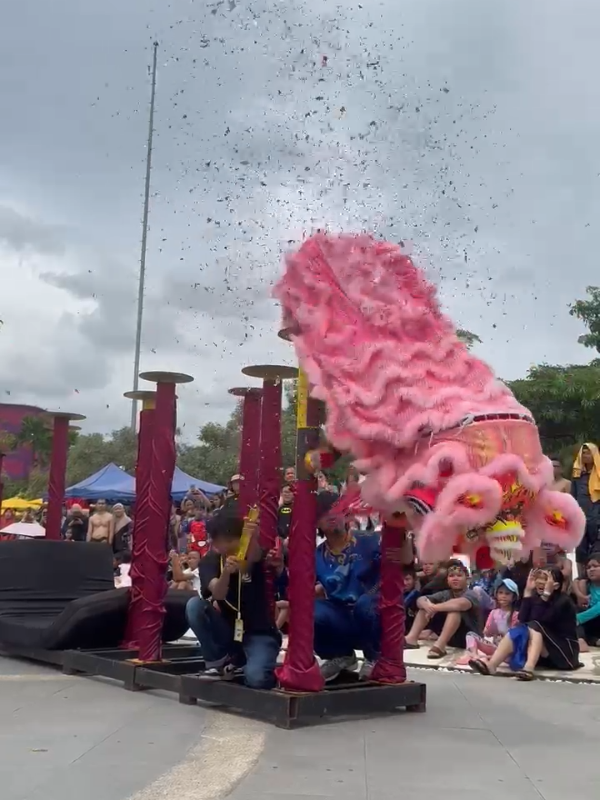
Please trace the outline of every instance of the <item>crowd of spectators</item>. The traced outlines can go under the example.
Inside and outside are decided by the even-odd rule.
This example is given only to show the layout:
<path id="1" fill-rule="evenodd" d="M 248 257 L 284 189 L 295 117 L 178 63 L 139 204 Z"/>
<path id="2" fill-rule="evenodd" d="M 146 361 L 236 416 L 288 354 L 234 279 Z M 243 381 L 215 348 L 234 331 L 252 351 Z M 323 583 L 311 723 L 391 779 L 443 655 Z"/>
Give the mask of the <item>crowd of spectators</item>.
<path id="1" fill-rule="evenodd" d="M 521 681 L 531 680 L 537 667 L 571 670 L 579 668 L 579 653 L 600 645 L 600 545 L 598 538 L 600 499 L 600 454 L 593 443 L 582 446 L 575 463 L 572 482 L 563 477 L 559 461 L 555 461 L 555 489 L 573 493 L 587 517 L 585 537 L 576 553 L 577 573 L 566 553 L 547 545 L 502 569 L 469 567 L 468 559 L 458 556 L 442 563 L 419 563 L 410 532 L 406 535 L 400 556 L 404 571 L 405 649 L 427 648 L 427 659 L 442 660 L 452 647 L 465 652 L 457 660 L 480 674 L 492 675 L 505 663 Z M 172 507 L 168 533 L 170 553 L 168 579 L 171 587 L 196 593 L 187 608 L 188 623 L 200 642 L 207 664 L 205 679 L 222 680 L 242 674 L 247 684 L 260 688 L 272 688 L 277 655 L 289 620 L 287 549 L 296 494 L 294 469 L 284 471 L 278 511 L 278 545 L 268 554 L 253 550 L 243 557 L 239 555 L 244 523 L 238 510 L 239 476 L 233 475 L 225 492 L 209 498 L 193 485 L 179 506 Z M 352 469 L 341 487 L 332 486 L 325 475 L 318 475 L 318 520 L 315 535 L 315 595 L 314 648 L 326 681 L 336 680 L 342 673 L 359 669 L 359 678 L 368 679 L 378 654 L 380 637 L 379 607 L 381 524 L 377 516 L 361 515 L 339 519 L 329 513 L 346 487 L 360 478 Z M 65 509 L 61 533 L 65 542 L 90 542 L 113 548 L 117 586 L 130 585 L 133 514 L 119 502 L 110 507 L 102 499 L 87 507 L 78 502 Z M 25 513 L 23 520 L 45 522 L 45 508 Z M 359 666 L 357 651 L 365 657 Z M 271 571 L 275 582 L 265 578 Z"/>

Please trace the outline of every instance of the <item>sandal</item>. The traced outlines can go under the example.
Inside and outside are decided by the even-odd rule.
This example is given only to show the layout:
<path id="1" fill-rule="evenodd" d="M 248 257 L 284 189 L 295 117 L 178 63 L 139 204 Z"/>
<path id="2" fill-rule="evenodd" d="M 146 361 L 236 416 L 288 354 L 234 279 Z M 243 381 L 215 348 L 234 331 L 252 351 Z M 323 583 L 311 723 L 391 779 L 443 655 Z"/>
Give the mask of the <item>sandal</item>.
<path id="1" fill-rule="evenodd" d="M 517 671 L 516 676 L 517 680 L 524 682 L 530 682 L 535 680 L 535 676 L 533 672 L 524 669 Z"/>
<path id="2" fill-rule="evenodd" d="M 420 649 L 420 645 L 418 644 L 409 643 L 405 642 L 404 645 L 404 649 L 407 650 L 415 650 Z"/>
<path id="3" fill-rule="evenodd" d="M 481 675 L 486 676 L 491 676 L 488 666 L 485 662 L 480 659 L 470 659 L 468 663 L 469 667 L 475 672 Z"/>
<path id="4" fill-rule="evenodd" d="M 430 649 L 427 655 L 427 659 L 437 660 L 442 658 L 446 656 L 447 654 L 446 650 L 441 648 L 437 645 L 433 645 Z"/>

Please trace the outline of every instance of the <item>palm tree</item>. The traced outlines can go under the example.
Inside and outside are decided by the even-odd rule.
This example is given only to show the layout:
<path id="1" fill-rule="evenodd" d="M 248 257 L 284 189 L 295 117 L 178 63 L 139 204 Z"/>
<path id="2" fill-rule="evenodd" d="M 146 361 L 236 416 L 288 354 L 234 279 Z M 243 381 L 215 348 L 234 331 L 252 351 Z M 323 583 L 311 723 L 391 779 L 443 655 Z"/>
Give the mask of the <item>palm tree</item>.
<path id="1" fill-rule="evenodd" d="M 27 416 L 22 419 L 20 431 L 15 437 L 17 446 L 29 446 L 31 450 L 34 463 L 44 465 L 48 463 L 50 456 L 52 444 L 52 433 L 43 417 Z"/>

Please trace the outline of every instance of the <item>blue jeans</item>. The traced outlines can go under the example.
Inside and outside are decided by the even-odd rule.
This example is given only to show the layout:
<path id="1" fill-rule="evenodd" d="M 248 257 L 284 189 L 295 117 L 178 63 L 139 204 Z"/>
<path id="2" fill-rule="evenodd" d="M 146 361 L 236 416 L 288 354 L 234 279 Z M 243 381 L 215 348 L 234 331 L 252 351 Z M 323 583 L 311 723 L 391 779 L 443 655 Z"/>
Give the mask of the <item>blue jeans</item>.
<path id="1" fill-rule="evenodd" d="M 189 600 L 186 607 L 187 622 L 199 641 L 203 656 L 207 663 L 217 662 L 226 657 L 236 655 L 237 646 L 233 638 L 233 627 L 208 601 L 198 596 Z M 274 673 L 281 644 L 281 638 L 277 635 L 245 633 L 241 647 L 245 658 L 244 679 L 247 686 L 257 689 L 272 689 L 277 681 Z"/>
<path id="2" fill-rule="evenodd" d="M 326 660 L 339 657 L 350 656 L 357 650 L 363 650 L 366 660 L 375 661 L 379 653 L 381 635 L 379 609 L 379 595 L 362 595 L 354 605 L 346 605 L 327 599 L 316 599 L 315 604 L 314 629 L 314 650 L 319 657 Z"/>

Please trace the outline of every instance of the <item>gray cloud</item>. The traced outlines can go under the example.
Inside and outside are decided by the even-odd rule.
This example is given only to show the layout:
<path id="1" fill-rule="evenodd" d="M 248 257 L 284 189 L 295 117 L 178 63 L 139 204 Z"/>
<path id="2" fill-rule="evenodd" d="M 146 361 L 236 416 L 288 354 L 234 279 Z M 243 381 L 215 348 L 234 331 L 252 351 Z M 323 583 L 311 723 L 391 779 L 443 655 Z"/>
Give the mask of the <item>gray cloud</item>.
<path id="1" fill-rule="evenodd" d="M 59 255 L 64 252 L 65 247 L 61 231 L 57 228 L 29 217 L 8 206 L 0 205 L 0 243 L 18 253 L 29 250 L 42 254 L 53 255 Z"/>

